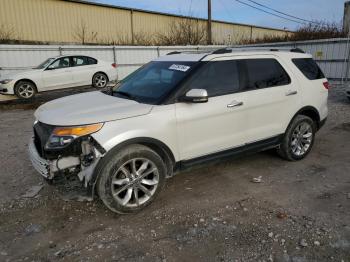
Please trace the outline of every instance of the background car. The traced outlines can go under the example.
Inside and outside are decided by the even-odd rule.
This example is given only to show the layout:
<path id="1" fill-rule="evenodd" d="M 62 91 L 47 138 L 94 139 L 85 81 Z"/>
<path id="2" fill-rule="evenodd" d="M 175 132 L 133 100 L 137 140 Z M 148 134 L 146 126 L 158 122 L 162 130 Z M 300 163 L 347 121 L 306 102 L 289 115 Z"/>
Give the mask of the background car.
<path id="1" fill-rule="evenodd" d="M 0 94 L 14 94 L 20 98 L 27 99 L 31 98 L 38 92 L 48 91 L 56 89 L 81 86 L 87 85 L 91 85 L 97 88 L 104 88 L 108 82 L 117 79 L 117 75 L 116 64 L 95 59 L 91 57 L 79 55 L 72 55 L 68 56 L 62 56 L 49 58 L 34 69 L 4 77 L 0 81 Z"/>

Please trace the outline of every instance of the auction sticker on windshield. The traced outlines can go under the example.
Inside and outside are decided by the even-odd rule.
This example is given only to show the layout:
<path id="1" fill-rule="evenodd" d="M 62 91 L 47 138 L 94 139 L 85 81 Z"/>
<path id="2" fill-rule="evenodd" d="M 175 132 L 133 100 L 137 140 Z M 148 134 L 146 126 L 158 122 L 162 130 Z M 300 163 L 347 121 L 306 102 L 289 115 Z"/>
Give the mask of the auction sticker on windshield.
<path id="1" fill-rule="evenodd" d="M 191 66 L 182 65 L 174 64 L 169 67 L 170 70 L 174 70 L 186 72 L 190 67 Z"/>

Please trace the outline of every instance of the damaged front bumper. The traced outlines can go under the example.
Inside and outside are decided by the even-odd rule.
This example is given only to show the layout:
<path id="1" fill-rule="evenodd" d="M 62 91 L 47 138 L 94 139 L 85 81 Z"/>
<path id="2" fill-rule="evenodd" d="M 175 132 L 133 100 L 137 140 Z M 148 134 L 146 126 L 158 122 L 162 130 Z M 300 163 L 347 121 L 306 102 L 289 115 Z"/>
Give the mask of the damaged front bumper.
<path id="1" fill-rule="evenodd" d="M 45 160 L 46 159 L 41 158 L 36 148 L 35 149 L 34 139 L 31 139 L 29 143 L 28 149 L 29 151 L 29 155 L 32 165 L 37 172 L 47 179 L 51 179 L 50 174 L 50 165 L 49 161 Z"/>
<path id="2" fill-rule="evenodd" d="M 77 175 L 82 183 L 83 182 L 85 187 L 88 187 L 92 185 L 91 180 L 93 176 L 94 170 L 96 166 L 102 155 L 96 148 L 87 141 L 85 141 L 80 145 L 89 151 L 84 151 L 80 156 L 58 156 L 57 159 L 52 159 L 48 160 L 41 157 L 35 145 L 34 138 L 32 138 L 29 143 L 29 156 L 32 164 L 35 170 L 47 180 L 53 180 L 55 176 L 63 174 L 66 175 Z M 92 159 L 89 161 L 84 160 L 87 155 Z"/>

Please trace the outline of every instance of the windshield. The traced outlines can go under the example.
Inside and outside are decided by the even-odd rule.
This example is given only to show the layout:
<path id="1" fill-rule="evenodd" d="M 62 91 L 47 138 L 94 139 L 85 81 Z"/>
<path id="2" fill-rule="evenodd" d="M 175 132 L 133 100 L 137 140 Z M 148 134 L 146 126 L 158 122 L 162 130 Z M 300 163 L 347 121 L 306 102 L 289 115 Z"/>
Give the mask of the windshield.
<path id="1" fill-rule="evenodd" d="M 124 98 L 131 99 L 141 103 L 156 104 L 160 102 L 168 93 L 174 89 L 179 82 L 187 76 L 194 66 L 195 62 L 177 62 L 163 61 L 161 62 L 155 61 L 147 64 L 125 78 L 113 89 L 113 95 Z"/>
<path id="2" fill-rule="evenodd" d="M 55 58 L 49 58 L 36 67 L 34 68 L 37 69 L 43 69 L 47 67 Z"/>

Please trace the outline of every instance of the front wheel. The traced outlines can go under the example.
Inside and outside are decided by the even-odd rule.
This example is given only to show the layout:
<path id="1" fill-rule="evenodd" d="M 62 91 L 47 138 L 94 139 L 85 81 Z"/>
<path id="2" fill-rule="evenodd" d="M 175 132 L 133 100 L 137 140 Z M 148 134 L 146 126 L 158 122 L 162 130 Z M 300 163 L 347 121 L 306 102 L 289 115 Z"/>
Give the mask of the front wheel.
<path id="1" fill-rule="evenodd" d="M 14 91 L 17 97 L 21 99 L 29 99 L 33 97 L 36 93 L 36 89 L 35 85 L 31 82 L 27 81 L 19 81 L 15 86 L 15 87 Z"/>
<path id="2" fill-rule="evenodd" d="M 92 83 L 93 87 L 98 88 L 102 88 L 106 87 L 106 86 L 108 82 L 108 78 L 106 74 L 102 73 L 97 73 L 93 76 Z"/>
<path id="3" fill-rule="evenodd" d="M 137 212 L 151 203 L 164 186 L 166 174 L 166 167 L 160 156 L 155 152 L 149 148 L 144 146 L 135 144 L 127 147 L 115 153 L 112 151 L 102 160 L 103 164 L 99 173 L 99 177 L 97 183 L 97 190 L 100 198 L 107 207 L 114 212 L 119 213 L 130 213 Z"/>
<path id="4" fill-rule="evenodd" d="M 313 145 L 316 131 L 316 126 L 314 121 L 310 117 L 302 115 L 297 115 L 293 120 L 287 129 L 282 142 L 278 151 L 279 155 L 287 160 L 292 161 L 300 160 L 304 158 L 310 152 Z"/>

